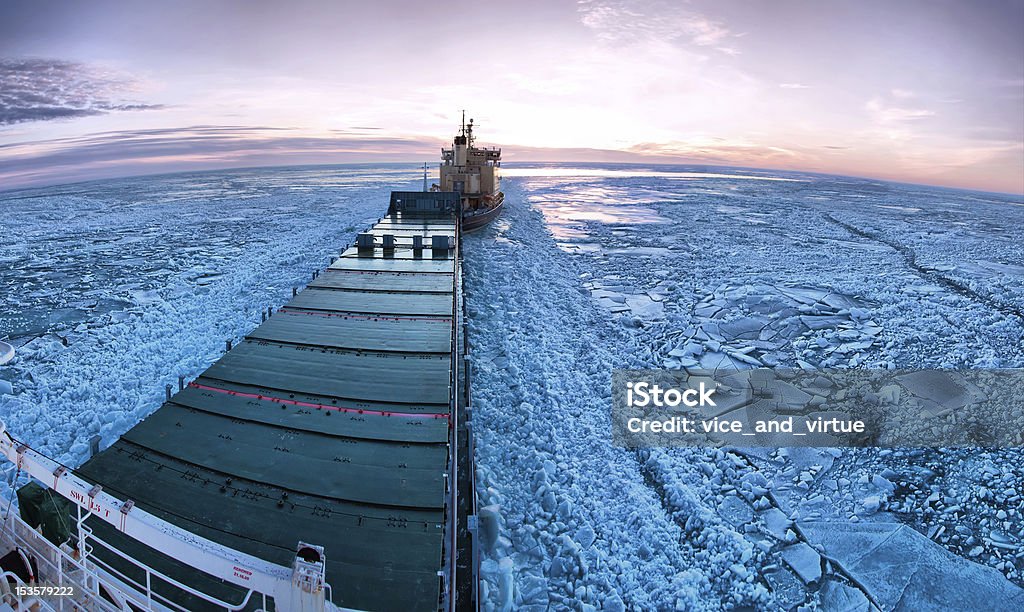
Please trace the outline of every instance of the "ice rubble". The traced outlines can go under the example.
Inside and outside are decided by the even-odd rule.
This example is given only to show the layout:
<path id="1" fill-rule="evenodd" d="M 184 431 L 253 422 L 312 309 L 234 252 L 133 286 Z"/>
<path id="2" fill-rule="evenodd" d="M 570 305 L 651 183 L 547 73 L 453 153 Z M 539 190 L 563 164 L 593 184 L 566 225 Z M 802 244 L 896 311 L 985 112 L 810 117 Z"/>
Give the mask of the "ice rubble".
<path id="1" fill-rule="evenodd" d="M 939 275 L 969 270 L 965 257 L 1003 271 L 1019 253 L 1010 237 L 1024 225 L 1020 210 L 990 197 L 980 206 L 972 195 L 819 178 L 797 185 L 729 185 L 644 183 L 624 178 L 595 183 L 576 178 L 563 182 L 523 179 L 511 193 L 506 225 L 467 244 L 470 274 L 466 284 L 488 305 L 471 312 L 472 335 L 479 344 L 477 380 L 482 497 L 501 507 L 506 537 L 488 556 L 489 604 L 527 607 L 716 609 L 739 606 L 865 610 L 882 603 L 913 608 L 931 605 L 927 585 L 948 574 L 951 586 L 976 579 L 978 587 L 967 594 L 976 604 L 1020 596 L 1022 558 L 1021 463 L 1015 451 L 929 451 L 930 461 L 957 466 L 930 480 L 914 465 L 922 459 L 899 451 L 806 449 L 650 449 L 636 453 L 637 470 L 610 470 L 603 460 L 629 466 L 635 459 L 593 443 L 589 436 L 602 434 L 594 406 L 606 401 L 609 367 L 748 367 L 777 364 L 796 367 L 1021 367 L 1021 322 L 966 293 L 954 291 L 926 270 L 908 269 L 901 250 L 831 222 L 819 210 L 896 239 L 907 238 Z M 853 565 L 833 544 L 897 517 L 909 538 L 932 539 L 914 572 L 888 577 L 884 568 L 897 560 L 878 552 Z M 588 566 L 581 593 L 564 576 L 560 541 L 544 542 L 572 523 L 560 511 L 598 521 L 580 531 L 590 546 L 626 563 L 605 564 L 603 572 L 616 578 L 593 589 L 595 568 Z M 602 210 L 648 205 L 662 218 L 687 218 L 686 227 L 606 215 L 568 225 L 557 212 L 582 191 L 586 198 L 603 193 Z M 975 291 L 999 294 L 1019 304 L 1024 278 L 986 273 L 964 279 Z M 658 508 L 681 530 L 679 540 L 652 541 L 645 523 L 665 520 Z M 685 559 L 674 578 L 637 567 L 637 560 Z M 521 209 L 526 202 L 553 219 L 553 241 L 536 237 L 537 214 Z M 583 371 L 600 388 L 565 398 L 562 380 L 577 381 Z M 633 506 L 645 510 L 642 524 L 618 499 L 639 494 L 632 478 L 650 488 Z M 558 487 L 538 476 L 541 465 L 557 467 Z M 597 319 L 575 300 L 585 296 L 605 317 Z M 942 231 L 946 223 L 963 223 L 980 232 Z M 611 543 L 623 530 L 631 534 L 632 548 Z M 939 208 L 935 217 L 907 218 L 917 211 Z M 903 598 L 886 599 L 886 588 L 904 588 Z M 487 266 L 496 248 L 504 267 Z M 970 199 L 974 217 L 965 219 L 962 204 Z M 889 208 L 865 207 L 866 201 L 884 201 Z M 578 275 L 581 292 L 572 292 L 573 274 Z M 820 537 L 826 523 L 832 539 Z"/>
<path id="2" fill-rule="evenodd" d="M 484 561 L 485 598 L 495 608 L 538 609 L 652 609 L 668 605 L 688 609 L 715 608 L 724 601 L 736 605 L 770 605 L 771 595 L 756 579 L 763 552 L 753 546 L 716 510 L 717 498 L 703 499 L 687 484 L 659 471 L 660 456 L 646 457 L 607 444 L 608 414 L 602 407 L 608 402 L 610 369 L 629 354 L 631 338 L 622 328 L 604 321 L 578 293 L 579 274 L 570 260 L 554 268 L 548 264 L 560 251 L 544 230 L 539 214 L 517 204 L 505 212 L 508 224 L 466 239 L 466 282 L 474 375 L 474 418 L 478 436 L 480 503 L 501 508 L 501 533 Z M 737 470 L 737 455 L 718 451 L 710 474 L 701 477 L 722 480 Z M 511 202 L 518 194 L 509 187 Z"/>
<path id="3" fill-rule="evenodd" d="M 795 360 L 794 348 L 805 348 L 800 360 L 811 367 L 830 367 L 845 359 L 854 366 L 862 362 L 864 353 L 874 344 L 882 328 L 868 317 L 863 301 L 824 288 L 787 284 L 759 284 L 741 286 L 721 285 L 694 305 L 693 319 L 700 324 L 684 329 L 675 348 L 670 349 L 662 367 L 698 367 L 704 369 L 741 369 L 753 366 L 774 366 Z"/>

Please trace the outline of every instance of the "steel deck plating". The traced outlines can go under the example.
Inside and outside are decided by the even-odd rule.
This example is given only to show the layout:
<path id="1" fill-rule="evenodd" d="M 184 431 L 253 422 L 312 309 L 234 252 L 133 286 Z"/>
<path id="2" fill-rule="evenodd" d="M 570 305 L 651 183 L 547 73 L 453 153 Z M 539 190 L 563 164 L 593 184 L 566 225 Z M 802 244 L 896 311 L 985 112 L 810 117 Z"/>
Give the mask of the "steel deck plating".
<path id="1" fill-rule="evenodd" d="M 437 574 L 442 565 L 449 435 L 456 274 L 453 250 L 430 250 L 431 235 L 457 235 L 455 213 L 391 213 L 368 232 L 376 236 L 396 235 L 396 249 L 348 249 L 331 266 L 202 374 L 114 444 L 85 463 L 77 473 L 158 516 L 203 537 L 272 562 L 290 565 L 298 540 L 323 546 L 333 604 L 358 609 L 436 609 L 442 587 Z M 95 533 L 127 554 L 145 558 L 168 575 L 229 601 L 242 592 L 239 588 L 189 569 L 95 520 Z M 424 236 L 424 250 L 409 248 L 414 235 Z M 194 599 L 180 604 L 201 609 L 207 603 Z"/>

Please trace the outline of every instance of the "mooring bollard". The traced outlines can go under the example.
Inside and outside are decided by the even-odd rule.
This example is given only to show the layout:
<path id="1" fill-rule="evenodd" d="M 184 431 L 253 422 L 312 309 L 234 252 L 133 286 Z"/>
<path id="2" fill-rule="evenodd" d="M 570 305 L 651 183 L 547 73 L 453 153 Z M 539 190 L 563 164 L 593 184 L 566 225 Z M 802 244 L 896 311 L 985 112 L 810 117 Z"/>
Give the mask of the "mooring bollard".
<path id="1" fill-rule="evenodd" d="M 232 349 L 232 342 L 229 338 L 227 341 L 226 339 L 226 349 L 229 353 Z"/>
<path id="2" fill-rule="evenodd" d="M 100 435 L 94 435 L 90 440 L 90 456 L 94 456 L 99 453 L 99 450 L 101 439 Z"/>
<path id="3" fill-rule="evenodd" d="M 183 375 L 179 375 L 178 379 L 179 387 L 179 391 L 183 391 L 185 386 L 185 376 Z"/>
<path id="4" fill-rule="evenodd" d="M 267 318 L 267 312 L 261 310 L 261 322 L 265 322 Z"/>
<path id="5" fill-rule="evenodd" d="M 268 319 L 271 318 L 271 317 L 273 313 L 273 309 L 272 307 L 268 307 L 267 309 L 267 313 L 266 315 Z"/>
<path id="6" fill-rule="evenodd" d="M 172 392 L 172 386 L 168 383 L 165 387 L 165 391 L 166 401 L 170 401 L 171 400 Z"/>
<path id="7" fill-rule="evenodd" d="M 292 293 L 293 297 L 297 296 L 297 288 L 295 287 L 292 288 Z"/>

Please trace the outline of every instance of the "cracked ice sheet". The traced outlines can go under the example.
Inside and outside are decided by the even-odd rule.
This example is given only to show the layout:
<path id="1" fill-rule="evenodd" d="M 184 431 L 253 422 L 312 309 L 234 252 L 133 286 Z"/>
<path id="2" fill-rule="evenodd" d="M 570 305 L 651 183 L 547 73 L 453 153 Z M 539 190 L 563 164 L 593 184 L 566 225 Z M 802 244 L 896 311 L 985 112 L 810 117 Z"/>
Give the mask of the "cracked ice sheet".
<path id="1" fill-rule="evenodd" d="M 884 610 L 903 610 L 910 611 L 936 609 L 956 610 L 979 609 L 1020 609 L 1024 604 L 1024 590 L 1010 583 L 997 571 L 963 559 L 938 546 L 911 528 L 894 523 L 800 522 L 800 526 L 812 540 L 821 543 L 828 557 L 840 563 L 856 582 L 866 587 L 871 598 Z"/>
<path id="2" fill-rule="evenodd" d="M 856 236 L 826 219 L 825 213 L 909 244 L 936 269 L 978 289 L 1024 302 L 1024 278 L 1010 262 L 1020 261 L 1024 208 L 1018 198 L 847 179 L 815 178 L 805 185 L 740 183 L 722 178 L 671 185 L 654 176 L 645 184 L 674 195 L 646 203 L 622 200 L 632 206 L 648 206 L 675 224 L 638 224 L 629 232 L 600 223 L 580 223 L 572 240 L 602 245 L 601 251 L 575 253 L 583 280 L 611 277 L 632 293 L 668 286 L 661 294 L 665 320 L 629 326 L 636 343 L 621 367 L 689 366 L 702 352 L 729 357 L 766 355 L 780 365 L 802 367 L 821 365 L 883 367 L 1022 367 L 1021 323 L 955 292 L 933 290 L 942 287 L 910 270 L 890 246 Z M 801 487 L 787 486 L 783 502 L 809 514 L 846 520 L 862 499 L 844 476 L 854 477 L 842 452 L 843 463 L 833 475 L 825 468 Z M 772 285 L 797 305 L 783 315 L 794 321 L 748 352 L 723 353 L 751 348 L 722 338 L 720 328 L 701 328 L 704 319 L 733 321 L 765 316 L 790 308 L 784 301 L 737 299 L 748 289 Z M 576 177 L 562 181 L 522 181 L 524 192 L 552 206 L 575 197 L 629 186 L 622 179 Z M 1000 486 L 998 473 L 992 477 L 1000 488 L 995 498 L 957 496 L 972 515 L 968 522 L 996 521 L 1001 502 L 1024 482 L 1009 472 Z M 981 465 L 1016 462 L 1006 451 L 986 452 L 983 457 L 956 451 L 937 451 L 937 462 L 963 466 L 968 476 Z M 683 472 L 701 457 L 660 452 L 654 476 Z M 629 249 L 670 248 L 659 260 L 605 256 L 611 249 L 627 253 Z M 875 471 L 899 467 L 896 456 L 865 450 Z M 751 458 L 773 483 L 784 465 L 753 454 Z M 970 493 L 981 490 L 976 478 L 953 474 L 941 484 L 948 487 L 961 483 Z M 911 521 L 916 529 L 932 530 L 945 515 L 916 514 Z M 756 210 L 764 224 L 754 227 L 736 221 L 735 215 Z M 606 315 L 627 325 L 630 314 L 621 304 Z M 865 203 L 922 210 L 909 216 L 905 210 L 865 208 Z M 724 300 L 703 304 L 720 286 L 725 288 Z M 818 456 L 807 460 L 831 466 L 833 456 Z M 721 489 L 737 484 L 733 478 L 722 477 Z M 969 262 L 1002 262 L 995 266 L 969 266 Z M 1002 564 L 1003 572 L 1020 579 L 1009 564 Z M 799 317 L 806 316 L 816 329 L 810 329 Z M 929 292 L 907 291 L 907 287 L 925 288 Z M 838 517 L 830 507 L 844 508 Z"/>

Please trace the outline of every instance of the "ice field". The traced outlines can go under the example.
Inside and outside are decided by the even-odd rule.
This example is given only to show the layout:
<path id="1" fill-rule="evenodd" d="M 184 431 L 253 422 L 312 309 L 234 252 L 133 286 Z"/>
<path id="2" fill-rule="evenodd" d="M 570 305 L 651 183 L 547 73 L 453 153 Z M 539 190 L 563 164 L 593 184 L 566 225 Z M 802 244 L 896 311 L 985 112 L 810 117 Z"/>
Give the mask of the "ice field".
<path id="1" fill-rule="evenodd" d="M 809 368 L 1024 368 L 1024 202 L 1021 198 L 824 176 L 715 168 L 545 165 L 506 168 L 506 209 L 499 221 L 465 238 L 465 285 L 468 307 L 487 605 L 495 609 L 792 609 L 806 604 L 828 610 L 1024 607 L 1024 453 L 1019 451 L 626 449 L 610 445 L 608 409 L 612 368 L 791 366 Z M 386 209 L 388 191 L 419 188 L 420 178 L 412 165 L 226 171 L 98 182 L 0 194 L 0 339 L 15 347 L 14 359 L 0 368 L 0 420 L 36 448 L 72 465 L 82 462 L 94 435 L 106 445 L 161 404 L 165 385 L 193 377 L 259 321 L 260 310 L 279 304 Z"/>
<path id="2" fill-rule="evenodd" d="M 638 172 L 619 167 L 587 172 L 524 169 L 505 183 L 510 208 L 492 228 L 466 238 L 467 280 L 473 350 L 483 497 L 499 526 L 487 563 L 492 605 L 522 609 L 785 609 L 813 603 L 827 610 L 1020 608 L 1024 581 L 1024 484 L 1021 451 L 841 450 L 722 451 L 699 449 L 628 450 L 608 446 L 610 378 L 612 368 L 789 366 L 794 367 L 1021 367 L 1024 363 L 1024 209 L 1020 199 L 838 178 L 735 170 L 741 176 Z"/>

